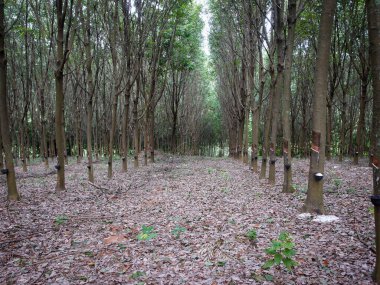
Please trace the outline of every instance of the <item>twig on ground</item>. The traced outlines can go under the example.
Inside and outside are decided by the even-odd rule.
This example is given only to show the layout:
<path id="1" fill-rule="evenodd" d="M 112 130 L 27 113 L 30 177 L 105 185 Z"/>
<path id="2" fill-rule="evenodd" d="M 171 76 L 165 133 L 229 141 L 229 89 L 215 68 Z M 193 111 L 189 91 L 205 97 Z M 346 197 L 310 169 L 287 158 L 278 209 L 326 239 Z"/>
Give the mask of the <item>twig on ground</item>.
<path id="1" fill-rule="evenodd" d="M 110 191 L 110 189 L 105 187 L 99 186 L 89 181 L 88 182 L 89 184 L 96 188 L 101 190 L 105 190 Z"/>

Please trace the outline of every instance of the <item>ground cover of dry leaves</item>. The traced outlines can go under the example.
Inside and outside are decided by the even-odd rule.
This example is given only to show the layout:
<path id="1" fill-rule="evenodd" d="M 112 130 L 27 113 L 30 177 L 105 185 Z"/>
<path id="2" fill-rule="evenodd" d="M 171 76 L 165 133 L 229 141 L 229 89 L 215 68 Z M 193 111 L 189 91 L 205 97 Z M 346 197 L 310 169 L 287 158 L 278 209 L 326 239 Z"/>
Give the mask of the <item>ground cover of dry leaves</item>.
<path id="1" fill-rule="evenodd" d="M 339 163 L 327 162 L 325 177 L 325 204 L 327 214 L 339 216 L 339 221 L 325 224 L 313 222 L 311 218 L 299 219 L 300 209 L 306 196 L 308 161 L 295 159 L 293 169 L 294 181 L 297 191 L 292 194 L 281 194 L 282 162 L 278 163 L 277 186 L 269 186 L 265 180 L 261 180 L 241 162 L 226 158 L 172 157 L 168 155 L 159 155 L 156 163 L 136 169 L 130 167 L 127 173 L 120 172 L 120 164 L 116 163 L 114 176 L 110 181 L 106 177 L 106 161 L 95 163 L 96 186 L 88 184 L 86 177 L 86 164 L 71 162 L 66 168 L 67 191 L 55 192 L 55 176 L 41 165 L 32 165 L 26 174 L 17 168 L 18 186 L 23 201 L 6 203 L 5 176 L 0 177 L 0 284 L 259 284 L 372 284 L 371 277 L 375 256 L 371 250 L 374 246 L 374 222 L 369 197 L 372 188 L 371 171 L 363 161 L 361 167 L 352 166 L 350 162 Z M 283 231 L 289 232 L 295 242 L 297 267 L 291 273 L 283 268 L 261 269 L 268 257 L 263 250 Z M 246 234 L 251 228 L 257 232 L 257 243 L 250 242 Z M 152 239 L 143 240 L 142 225 L 154 227 L 144 234 Z"/>

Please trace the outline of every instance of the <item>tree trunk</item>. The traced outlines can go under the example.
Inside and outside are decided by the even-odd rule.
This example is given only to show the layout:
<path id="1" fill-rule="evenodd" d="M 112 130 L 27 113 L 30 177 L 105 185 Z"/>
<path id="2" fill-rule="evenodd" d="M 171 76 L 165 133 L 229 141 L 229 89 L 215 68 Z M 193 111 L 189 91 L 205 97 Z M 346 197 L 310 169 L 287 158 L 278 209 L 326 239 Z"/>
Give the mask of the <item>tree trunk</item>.
<path id="1" fill-rule="evenodd" d="M 27 159 L 25 143 L 25 129 L 26 129 L 23 122 L 21 123 L 20 132 L 20 143 L 21 159 L 23 172 L 27 172 Z"/>
<path id="2" fill-rule="evenodd" d="M 155 115 L 154 108 L 152 107 L 150 108 L 148 108 L 149 116 L 148 126 L 149 138 L 149 144 L 150 158 L 150 162 L 153 163 L 155 162 L 155 151 L 154 153 L 155 146 L 154 131 L 155 119 Z"/>
<path id="3" fill-rule="evenodd" d="M 380 116 L 380 2 L 376 0 L 366 0 L 368 22 L 369 40 L 370 65 L 371 67 L 373 92 L 373 106 L 372 129 L 374 138 L 373 145 L 374 150 L 372 159 L 373 177 L 373 191 L 374 195 L 380 195 Z M 374 281 L 378 283 L 380 282 L 380 207 L 376 206 L 375 209 L 375 220 L 376 242 L 376 263 L 373 275 Z"/>
<path id="4" fill-rule="evenodd" d="M 289 0 L 288 5 L 288 35 L 285 59 L 284 87 L 284 91 L 282 101 L 283 140 L 284 171 L 284 175 L 283 192 L 288 193 L 294 192 L 294 188 L 292 185 L 292 157 L 291 153 L 292 149 L 291 138 L 292 137 L 291 132 L 290 122 L 291 118 L 291 81 L 292 59 L 295 35 L 296 16 L 297 0 Z"/>
<path id="5" fill-rule="evenodd" d="M 303 209 L 304 212 L 324 213 L 323 196 L 323 176 L 324 172 L 325 156 L 326 128 L 326 102 L 328 83 L 328 74 L 329 58 L 331 43 L 331 38 L 334 15 L 336 7 L 336 0 L 324 0 L 320 24 L 317 55 L 315 77 L 313 110 L 312 117 L 312 142 L 308 186 L 307 197 Z"/>
<path id="6" fill-rule="evenodd" d="M 367 96 L 368 78 L 367 76 L 365 79 L 362 79 L 361 84 L 360 106 L 359 109 L 359 118 L 357 126 L 356 144 L 354 156 L 354 164 L 358 166 L 359 158 L 363 155 L 364 145 L 365 123 L 365 113 Z"/>
<path id="7" fill-rule="evenodd" d="M 129 142 L 129 136 L 128 132 L 129 122 L 129 117 L 130 91 L 127 86 L 127 89 L 125 93 L 124 112 L 123 122 L 122 129 L 122 147 L 123 151 L 122 160 L 122 170 L 123 172 L 127 172 L 128 166 L 128 162 Z"/>
<path id="8" fill-rule="evenodd" d="M 111 113 L 112 111 L 111 122 L 111 129 L 109 138 L 108 153 L 108 178 L 112 178 L 113 174 L 112 161 L 113 163 L 113 149 L 117 120 L 117 116 L 118 94 L 119 96 L 117 78 L 118 77 L 117 66 L 118 60 L 116 46 L 116 40 L 118 28 L 118 0 L 114 0 L 115 9 L 113 15 L 113 29 L 110 36 L 110 41 L 112 61 L 113 83 L 113 90 L 112 108 Z"/>
<path id="9" fill-rule="evenodd" d="M 3 169 L 4 167 L 4 162 L 3 149 L 2 142 L 1 127 L 1 121 L 0 124 L 0 169 Z"/>
<path id="10" fill-rule="evenodd" d="M 148 156 L 149 134 L 148 130 L 149 126 L 149 118 L 148 111 L 147 109 L 145 113 L 144 128 L 144 136 L 143 134 L 144 140 L 144 166 L 147 166 L 148 164 Z M 148 99 L 147 97 L 145 101 L 148 101 Z"/>
<path id="11" fill-rule="evenodd" d="M 63 5 L 62 0 L 56 0 L 57 26 L 57 46 L 55 78 L 56 95 L 55 122 L 56 144 L 57 148 L 58 162 L 56 166 L 57 172 L 57 181 L 56 190 L 65 190 L 65 169 L 64 146 L 64 123 L 63 114 L 64 102 L 63 79 L 63 71 L 65 62 L 64 53 L 64 24 Z"/>
<path id="12" fill-rule="evenodd" d="M 343 99 L 342 106 L 341 119 L 340 138 L 339 158 L 339 162 L 342 162 L 345 151 L 345 139 L 346 121 L 346 104 L 347 106 L 346 97 L 346 93 L 343 89 L 342 95 Z"/>
<path id="13" fill-rule="evenodd" d="M 138 105 L 138 94 L 139 90 L 138 90 L 133 101 L 133 127 L 134 133 L 133 137 L 134 151 L 134 167 L 137 168 L 139 167 L 139 162 L 138 158 L 139 154 L 139 135 L 138 116 L 138 109 L 137 111 Z M 137 83 L 139 86 L 139 77 Z"/>
<path id="14" fill-rule="evenodd" d="M 284 44 L 283 21 L 283 16 L 282 18 L 284 2 L 283 0 L 273 1 L 273 6 L 275 13 L 275 32 L 277 36 L 277 77 L 275 85 L 275 91 L 273 99 L 272 116 L 272 122 L 270 144 L 270 151 L 269 149 L 270 157 L 269 178 L 268 180 L 270 184 L 275 185 L 275 170 L 276 156 L 277 134 L 278 125 L 280 108 L 280 99 L 283 92 L 283 83 L 284 76 L 283 72 L 284 66 Z"/>
<path id="15" fill-rule="evenodd" d="M 255 98 L 253 95 L 252 104 L 252 159 L 251 157 L 252 163 L 252 170 L 258 174 L 258 156 L 259 138 L 260 116 L 265 84 L 264 73 L 263 59 L 262 57 L 261 44 L 258 45 L 259 63 L 259 82 L 260 82 L 258 102 L 255 102 Z M 254 74 L 254 70 L 251 70 L 251 73 Z"/>
<path id="16" fill-rule="evenodd" d="M 326 142 L 326 158 L 329 162 L 331 159 L 331 153 L 332 135 L 332 118 L 333 114 L 332 109 L 332 101 L 333 95 L 330 95 L 329 98 L 327 105 L 327 119 Z M 332 92 L 334 92 L 330 90 L 330 94 Z"/>
<path id="17" fill-rule="evenodd" d="M 92 132 L 93 110 L 93 100 L 95 89 L 93 80 L 92 67 L 91 40 L 90 16 L 91 10 L 91 4 L 87 6 L 86 21 L 84 18 L 82 8 L 80 4 L 80 10 L 83 28 L 84 44 L 86 59 L 87 83 L 87 95 L 88 99 L 87 104 L 87 125 L 86 129 L 87 143 L 87 149 L 88 163 L 87 167 L 88 171 L 88 180 L 93 183 L 94 181 L 93 157 L 92 152 Z"/>
<path id="18" fill-rule="evenodd" d="M 13 161 L 12 148 L 10 135 L 9 128 L 9 122 L 7 100 L 7 61 L 5 51 L 5 29 L 4 0 L 0 0 L 0 128 L 2 143 L 5 155 L 5 163 L 7 171 L 7 180 L 8 192 L 7 196 L 8 200 L 19 200 L 20 198 L 18 193 L 16 184 L 15 171 Z"/>
<path id="19" fill-rule="evenodd" d="M 263 143 L 262 150 L 262 159 L 260 175 L 260 179 L 264 179 L 266 178 L 267 164 L 267 159 L 269 144 L 269 136 L 271 124 L 272 104 L 272 99 L 274 91 L 272 85 L 271 88 L 269 96 L 269 101 L 268 103 L 266 115 L 264 129 Z M 272 75 L 270 76 L 274 76 L 274 74 L 272 71 Z"/>
<path id="20" fill-rule="evenodd" d="M 45 104 L 44 89 L 40 90 L 41 112 L 41 144 L 40 148 L 42 148 L 41 155 L 43 156 L 44 164 L 45 162 L 45 167 L 47 170 L 49 166 L 48 155 L 47 136 L 46 128 L 47 118 L 46 120 Z"/>
<path id="21" fill-rule="evenodd" d="M 80 122 L 80 113 L 81 115 L 79 103 L 79 98 L 76 98 L 76 112 L 77 112 L 75 120 L 75 138 L 77 149 L 76 156 L 77 154 L 77 163 L 79 164 L 81 161 L 81 146 L 80 139 L 81 135 Z M 76 87 L 73 89 L 76 90 Z M 76 92 L 74 90 L 74 95 L 75 93 Z"/>

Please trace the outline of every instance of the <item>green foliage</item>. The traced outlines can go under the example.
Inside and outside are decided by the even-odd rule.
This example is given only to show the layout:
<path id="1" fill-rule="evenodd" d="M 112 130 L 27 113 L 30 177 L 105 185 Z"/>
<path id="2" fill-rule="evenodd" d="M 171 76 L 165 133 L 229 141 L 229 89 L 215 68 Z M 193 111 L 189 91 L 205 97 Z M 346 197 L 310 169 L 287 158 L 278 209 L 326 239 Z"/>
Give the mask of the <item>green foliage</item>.
<path id="1" fill-rule="evenodd" d="M 221 192 L 226 194 L 230 193 L 230 189 L 228 187 L 224 187 L 222 188 L 221 188 L 220 192 L 221 190 Z"/>
<path id="2" fill-rule="evenodd" d="M 257 237 L 257 233 L 256 230 L 252 229 L 251 229 L 247 231 L 246 236 L 250 241 L 256 241 Z"/>
<path id="3" fill-rule="evenodd" d="M 216 172 L 216 170 L 212 168 L 207 168 L 207 170 L 208 174 L 212 174 Z"/>
<path id="4" fill-rule="evenodd" d="M 172 233 L 175 238 L 179 238 L 181 233 L 182 233 L 186 232 L 186 228 L 182 227 L 177 225 L 172 231 Z"/>
<path id="5" fill-rule="evenodd" d="M 157 233 L 154 233 L 154 227 L 152 226 L 147 226 L 143 225 L 141 230 L 139 234 L 137 235 L 137 239 L 141 241 L 145 241 L 150 240 L 156 237 L 157 237 Z"/>
<path id="6" fill-rule="evenodd" d="M 270 268 L 274 266 L 280 266 L 282 263 L 290 272 L 298 263 L 292 258 L 295 256 L 296 252 L 294 248 L 295 246 L 290 235 L 286 232 L 282 232 L 279 236 L 279 238 L 271 241 L 271 246 L 265 249 L 266 253 L 272 257 L 267 260 L 263 266 L 264 270 Z"/>
<path id="7" fill-rule="evenodd" d="M 233 225 L 236 225 L 236 220 L 232 218 L 228 220 L 228 224 L 229 223 Z"/>
<path id="8" fill-rule="evenodd" d="M 54 223 L 57 225 L 61 225 L 67 222 L 68 221 L 68 217 L 65 215 L 59 215 L 55 218 Z"/>
<path id="9" fill-rule="evenodd" d="M 333 182 L 336 187 L 338 187 L 342 184 L 342 180 L 340 179 L 334 179 Z"/>
<path id="10" fill-rule="evenodd" d="M 269 224 L 275 223 L 274 222 L 273 218 L 269 218 L 265 221 Z"/>
<path id="11" fill-rule="evenodd" d="M 120 242 L 117 246 L 120 251 L 124 251 L 126 249 L 126 245 L 121 243 Z"/>
<path id="12" fill-rule="evenodd" d="M 85 251 L 84 254 L 85 255 L 89 257 L 94 257 L 94 253 L 91 251 Z"/>
<path id="13" fill-rule="evenodd" d="M 269 274 L 265 274 L 264 277 L 266 281 L 273 281 L 274 279 L 273 275 Z"/>
<path id="14" fill-rule="evenodd" d="M 229 175 L 226 171 L 222 171 L 221 175 L 225 180 L 229 180 L 230 176 Z"/>
<path id="15" fill-rule="evenodd" d="M 350 189 L 347 189 L 347 193 L 350 194 L 352 194 L 356 192 L 356 189 L 352 188 L 348 188 Z"/>
<path id="16" fill-rule="evenodd" d="M 141 277 L 146 275 L 147 274 L 143 271 L 137 271 L 135 272 L 130 275 L 130 278 L 135 279 L 137 279 Z"/>

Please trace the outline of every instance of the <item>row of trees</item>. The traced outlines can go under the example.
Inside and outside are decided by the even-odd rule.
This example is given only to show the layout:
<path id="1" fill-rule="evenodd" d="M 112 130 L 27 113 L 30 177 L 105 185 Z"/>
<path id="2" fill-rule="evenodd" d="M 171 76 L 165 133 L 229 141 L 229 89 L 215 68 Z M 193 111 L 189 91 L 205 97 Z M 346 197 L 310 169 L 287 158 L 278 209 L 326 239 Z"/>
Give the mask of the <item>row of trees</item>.
<path id="1" fill-rule="evenodd" d="M 265 179 L 269 161 L 269 182 L 275 184 L 276 154 L 284 154 L 284 192 L 293 192 L 291 178 L 291 154 L 303 156 L 316 154 L 318 162 L 325 154 L 328 160 L 335 154 L 341 162 L 344 156 L 352 155 L 354 164 L 358 164 L 359 158 L 366 154 L 370 157 L 373 152 L 375 130 L 372 126 L 371 115 L 372 98 L 370 84 L 369 47 L 366 16 L 366 7 L 363 1 L 342 0 L 337 2 L 335 17 L 329 18 L 331 22 L 326 29 L 331 29 L 331 35 L 325 32 L 319 37 L 317 36 L 326 21 L 317 16 L 323 13 L 321 1 L 283 0 L 270 1 L 264 0 L 247 1 L 213 0 L 211 6 L 213 16 L 211 39 L 213 61 L 216 67 L 218 93 L 223 113 L 223 124 L 228 130 L 230 155 L 248 160 L 248 148 L 252 149 L 251 164 L 254 171 L 258 171 L 258 156 L 262 155 L 260 177 Z M 319 86 L 315 66 L 323 61 L 322 73 L 327 75 L 327 87 Z M 328 44 L 328 50 L 322 55 L 317 55 L 321 48 L 321 44 Z M 317 133 L 313 133 L 313 127 L 318 120 Z M 313 148 L 309 148 L 309 139 L 313 138 Z M 315 169 L 315 172 L 323 172 L 323 169 Z M 323 91 L 323 95 L 316 94 Z"/>
<path id="2" fill-rule="evenodd" d="M 353 164 L 358 164 L 359 158 L 367 152 L 373 170 L 374 192 L 372 199 L 375 205 L 376 245 L 380 249 L 380 208 L 376 202 L 380 200 L 380 142 L 379 138 L 380 90 L 380 2 L 373 0 L 362 1 L 340 0 L 309 1 L 297 0 L 265 0 L 245 1 L 213 0 L 210 5 L 213 12 L 212 43 L 212 53 L 217 72 L 218 92 L 223 112 L 223 122 L 228 131 L 230 155 L 248 162 L 249 132 L 252 131 L 252 171 L 258 171 L 258 154 L 260 145 L 262 156 L 260 178 L 266 178 L 267 159 L 269 155 L 269 182 L 274 184 L 278 138 L 281 137 L 284 173 L 283 192 L 292 192 L 291 153 L 310 156 L 307 198 L 303 207 L 304 212 L 324 213 L 323 196 L 323 178 L 325 158 L 330 159 L 333 154 L 338 155 L 340 162 L 346 154 L 353 154 Z M 378 250 L 374 279 L 380 282 L 380 250 Z"/>
<path id="3" fill-rule="evenodd" d="M 120 157 L 123 172 L 128 170 L 128 155 L 133 155 L 135 168 L 139 166 L 139 152 L 144 151 L 143 163 L 154 162 L 154 150 L 158 147 L 170 151 L 197 154 L 203 149 L 220 141 L 220 127 L 215 128 L 214 118 L 218 116 L 218 109 L 215 100 L 208 100 L 212 91 L 207 83 L 210 78 L 208 63 L 200 47 L 203 24 L 200 17 L 201 7 L 189 0 L 152 1 L 134 0 L 93 1 L 87 0 L 61 0 L 53 1 L 23 0 L 2 2 L 3 22 L 2 36 L 3 46 L 2 52 L 3 62 L 1 77 L 4 81 L 2 87 L 2 108 L 9 108 L 1 110 L 2 147 L 4 151 L 8 181 L 8 199 L 19 199 L 14 178 L 13 161 L 19 157 L 26 172 L 29 159 L 40 157 L 49 168 L 49 157 L 58 159 L 55 165 L 58 174 L 57 190 L 65 189 L 65 166 L 68 156 L 76 156 L 79 163 L 86 154 L 89 181 L 94 181 L 94 169 L 93 160 L 105 155 L 108 159 L 108 177 L 112 177 L 114 157 Z M 0 163 L 3 164 L 3 152 L 1 151 Z"/>

